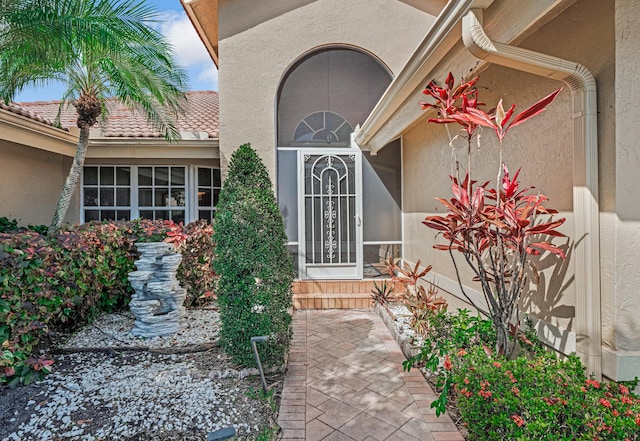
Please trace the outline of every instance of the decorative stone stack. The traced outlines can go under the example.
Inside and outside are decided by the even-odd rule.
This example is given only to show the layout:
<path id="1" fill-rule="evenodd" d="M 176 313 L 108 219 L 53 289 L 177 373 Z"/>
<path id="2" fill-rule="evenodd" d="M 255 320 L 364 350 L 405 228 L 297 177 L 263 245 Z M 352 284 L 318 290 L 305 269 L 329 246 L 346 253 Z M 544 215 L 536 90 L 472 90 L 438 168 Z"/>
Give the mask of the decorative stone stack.
<path id="1" fill-rule="evenodd" d="M 186 325 L 186 313 L 183 305 L 186 295 L 186 290 L 180 286 L 176 276 L 176 271 L 182 259 L 181 254 L 175 252 L 173 244 L 162 242 L 154 243 L 137 243 L 136 246 L 140 254 L 140 259 L 135 262 L 137 269 L 129 274 L 129 280 L 135 292 L 130 303 L 130 308 L 136 319 L 131 333 L 137 336 L 150 337 L 171 335 L 177 332 Z"/>

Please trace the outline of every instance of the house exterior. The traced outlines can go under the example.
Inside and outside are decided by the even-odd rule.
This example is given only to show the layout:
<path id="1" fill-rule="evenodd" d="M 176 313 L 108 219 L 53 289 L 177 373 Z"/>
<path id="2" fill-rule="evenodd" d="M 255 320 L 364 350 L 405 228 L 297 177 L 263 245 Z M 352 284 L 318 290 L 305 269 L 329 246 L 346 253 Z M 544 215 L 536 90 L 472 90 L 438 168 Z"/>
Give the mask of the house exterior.
<path id="1" fill-rule="evenodd" d="M 218 146 L 218 96 L 216 92 L 188 92 L 186 112 L 177 122 L 182 139 L 172 143 L 167 141 L 145 121 L 144 116 L 114 102 L 109 105 L 109 119 L 107 123 L 92 129 L 81 182 L 67 215 L 66 221 L 74 223 L 96 220 L 132 219 L 140 217 L 151 219 L 171 219 L 177 222 L 190 222 L 197 219 L 212 221 L 221 185 Z M 20 224 L 49 224 L 58 197 L 70 168 L 78 140 L 73 107 L 65 108 L 60 117 L 60 129 L 53 123 L 58 113 L 60 103 L 56 101 L 0 105 L 0 124 L 4 125 L 0 137 L 0 208 L 0 215 L 18 220 Z M 20 188 L 28 190 L 21 194 Z"/>
<path id="2" fill-rule="evenodd" d="M 509 133 L 504 144 L 504 161 L 512 171 L 522 166 L 521 181 L 550 196 L 550 204 L 567 219 L 561 230 L 568 236 L 566 261 L 545 256 L 536 262 L 541 277 L 524 296 L 522 308 L 532 314 L 544 342 L 562 353 L 578 352 L 591 373 L 620 381 L 640 375 L 640 205 L 638 201 L 640 157 L 634 129 L 640 114 L 633 97 L 639 94 L 640 3 L 636 0 L 456 0 L 446 1 L 382 0 L 282 0 L 275 2 L 251 2 L 247 0 L 181 0 L 219 69 L 220 119 L 220 160 L 223 171 L 233 150 L 249 141 L 261 156 L 272 174 L 300 280 L 359 280 L 377 274 L 383 257 L 403 257 L 405 261 L 434 265 L 430 277 L 453 306 L 465 306 L 448 253 L 432 249 L 439 238 L 420 223 L 427 216 L 444 211 L 434 197 L 449 197 L 453 158 L 466 165 L 466 149 L 450 141 L 444 126 L 427 124 L 428 113 L 421 110 L 422 90 L 431 79 L 442 82 L 449 71 L 458 79 L 478 75 L 481 97 L 490 109 L 502 98 L 507 106 L 516 102 L 520 111 L 560 86 L 565 88 L 546 112 Z M 499 161 L 499 145 L 490 132 L 483 133 L 480 147 L 472 153 L 477 178 L 495 180 Z M 481 298 L 469 272 L 461 274 L 468 292 Z"/>

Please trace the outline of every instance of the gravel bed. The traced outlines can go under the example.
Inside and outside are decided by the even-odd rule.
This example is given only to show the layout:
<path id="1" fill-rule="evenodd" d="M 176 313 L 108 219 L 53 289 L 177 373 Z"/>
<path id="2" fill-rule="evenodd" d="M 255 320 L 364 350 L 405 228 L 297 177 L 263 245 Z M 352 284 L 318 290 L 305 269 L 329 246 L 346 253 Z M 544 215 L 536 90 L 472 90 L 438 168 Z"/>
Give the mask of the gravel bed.
<path id="1" fill-rule="evenodd" d="M 130 311 L 119 314 L 106 314 L 96 319 L 92 324 L 87 326 L 79 332 L 71 336 L 61 347 L 66 348 L 109 347 L 138 346 L 150 348 L 165 348 L 179 346 L 213 343 L 218 340 L 219 326 L 219 315 L 217 311 L 212 309 L 203 309 L 199 310 L 187 310 L 188 316 L 187 326 L 174 335 L 147 339 L 133 335 L 129 332 L 133 328 L 134 318 Z"/>
<path id="2" fill-rule="evenodd" d="M 251 439 L 266 428 L 274 426 L 275 416 L 274 404 L 256 397 L 261 384 L 257 377 L 247 377 L 249 370 L 237 370 L 215 344 L 219 327 L 217 312 L 210 310 L 188 311 L 188 326 L 175 336 L 142 339 L 129 334 L 133 320 L 129 314 L 111 314 L 103 317 L 68 339 L 61 347 L 81 349 L 101 348 L 95 352 L 78 352 L 54 356 L 54 371 L 42 381 L 26 386 L 0 388 L 0 439 L 9 441 L 44 440 L 205 440 L 209 432 L 230 426 L 236 427 L 239 440 Z M 280 396 L 282 374 L 272 374 L 268 379 L 274 390 L 274 399 Z M 181 348 L 181 353 L 155 353 L 153 348 L 163 348 L 168 352 L 173 348 Z M 136 347 L 135 351 L 108 351 L 108 348 Z M 201 351 L 202 344 L 210 344 L 210 349 Z M 191 346 L 195 352 L 187 352 Z"/>

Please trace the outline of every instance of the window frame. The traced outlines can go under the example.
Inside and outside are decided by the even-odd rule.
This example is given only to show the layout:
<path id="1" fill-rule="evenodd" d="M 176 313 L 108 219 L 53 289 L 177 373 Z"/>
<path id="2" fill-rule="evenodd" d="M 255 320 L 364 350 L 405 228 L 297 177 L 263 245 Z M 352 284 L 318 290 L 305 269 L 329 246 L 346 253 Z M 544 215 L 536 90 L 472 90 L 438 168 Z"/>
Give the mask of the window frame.
<path id="1" fill-rule="evenodd" d="M 200 219 L 199 214 L 201 207 L 198 202 L 198 190 L 199 186 L 198 177 L 198 168 L 210 169 L 212 177 L 212 189 L 220 190 L 222 186 L 222 181 L 217 188 L 213 179 L 215 175 L 214 170 L 220 170 L 220 167 L 210 166 L 177 164 L 157 165 L 141 164 L 137 165 L 127 164 L 84 164 L 80 180 L 80 224 L 88 222 L 85 215 L 87 210 L 114 210 L 129 210 L 131 220 L 140 218 L 140 212 L 151 210 L 155 211 L 164 209 L 168 211 L 177 210 L 184 211 L 184 224 Z M 184 186 L 175 186 L 185 189 L 185 206 L 145 206 L 141 208 L 139 202 L 139 192 L 140 188 L 138 176 L 140 168 L 151 168 L 154 174 L 157 167 L 167 167 L 170 174 L 173 167 L 179 167 L 185 169 Z M 114 188 L 114 196 L 117 188 L 122 188 L 127 186 L 117 186 L 117 168 L 128 168 L 130 175 L 129 189 L 130 203 L 128 207 L 115 205 L 106 207 L 85 205 L 85 187 L 96 188 L 99 196 L 101 187 L 99 178 L 101 167 L 114 169 L 114 184 L 105 186 L 109 188 Z M 90 167 L 97 167 L 98 179 L 97 184 L 85 185 L 85 169 Z M 215 205 L 201 208 L 202 210 L 212 210 L 212 220 L 216 209 Z M 153 180 L 151 186 L 145 184 L 143 188 L 151 188 L 154 193 L 156 185 Z M 169 181 L 167 187 L 170 195 L 172 186 Z M 165 187 L 163 184 L 157 187 Z"/>

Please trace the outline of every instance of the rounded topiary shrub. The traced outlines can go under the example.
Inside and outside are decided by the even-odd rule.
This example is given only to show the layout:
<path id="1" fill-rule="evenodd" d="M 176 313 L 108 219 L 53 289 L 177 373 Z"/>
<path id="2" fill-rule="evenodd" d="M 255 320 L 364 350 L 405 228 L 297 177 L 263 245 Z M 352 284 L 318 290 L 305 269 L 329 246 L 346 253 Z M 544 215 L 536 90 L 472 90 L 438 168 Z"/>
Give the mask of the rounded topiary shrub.
<path id="1" fill-rule="evenodd" d="M 262 362 L 266 367 L 282 364 L 291 336 L 291 318 L 290 311 L 292 300 L 291 288 L 294 274 L 292 260 L 286 248 L 287 239 L 282 218 L 275 199 L 267 170 L 260 158 L 249 144 L 244 144 L 231 157 L 228 176 L 224 182 L 217 207 L 214 226 L 215 257 L 214 268 L 219 277 L 218 296 L 221 320 L 221 340 L 223 347 L 234 361 L 242 365 L 253 365 L 254 361 L 250 343 L 251 336 L 268 335 L 268 342 L 259 346 Z"/>

